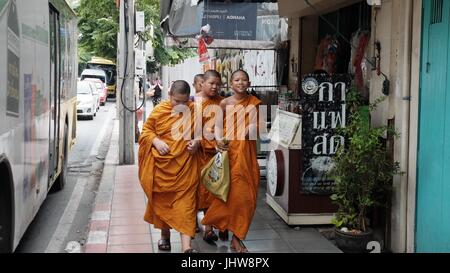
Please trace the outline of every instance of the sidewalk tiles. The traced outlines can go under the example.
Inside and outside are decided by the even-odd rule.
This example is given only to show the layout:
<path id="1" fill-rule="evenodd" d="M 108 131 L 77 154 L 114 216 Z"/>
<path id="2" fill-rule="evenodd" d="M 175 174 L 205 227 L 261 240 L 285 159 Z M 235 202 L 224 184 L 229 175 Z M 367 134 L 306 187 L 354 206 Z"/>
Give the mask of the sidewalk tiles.
<path id="1" fill-rule="evenodd" d="M 89 235 L 85 248 L 85 253 L 171 253 L 166 251 L 158 251 L 157 242 L 160 238 L 160 231 L 147 223 L 143 220 L 146 204 L 145 196 L 137 177 L 137 165 L 129 166 L 116 166 L 114 183 L 109 201 L 97 202 L 91 218 Z M 263 253 L 336 253 L 341 252 L 335 245 L 328 240 L 314 227 L 289 227 L 265 202 L 265 181 L 262 180 L 258 195 L 257 208 L 248 235 L 244 242 L 250 252 Z M 229 248 L 230 241 L 217 241 L 215 246 L 210 245 L 202 240 L 202 233 L 198 233 L 192 243 L 193 247 L 203 253 L 223 253 L 234 252 Z M 171 252 L 176 253 L 181 252 L 181 240 L 178 232 L 172 230 L 171 239 L 172 248 Z M 198 215 L 198 220 L 201 221 L 202 214 L 201 211 Z"/>

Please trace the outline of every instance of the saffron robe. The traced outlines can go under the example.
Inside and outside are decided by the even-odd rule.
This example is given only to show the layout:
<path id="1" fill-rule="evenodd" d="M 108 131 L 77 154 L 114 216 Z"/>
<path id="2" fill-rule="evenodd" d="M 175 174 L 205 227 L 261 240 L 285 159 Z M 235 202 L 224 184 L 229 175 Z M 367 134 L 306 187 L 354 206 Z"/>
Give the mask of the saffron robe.
<path id="1" fill-rule="evenodd" d="M 221 231 L 229 230 L 239 239 L 244 240 L 246 236 L 256 209 L 257 196 L 260 180 L 260 173 L 257 158 L 256 140 L 239 140 L 237 137 L 239 127 L 244 129 L 244 121 L 247 128 L 250 122 L 247 114 L 244 120 L 238 120 L 238 115 L 227 111 L 226 114 L 226 119 L 230 119 L 234 128 L 234 132 L 227 132 L 228 126 L 225 127 L 224 135 L 229 142 L 230 178 L 231 182 L 229 195 L 226 203 L 215 197 L 206 213 L 202 221 L 202 225 L 211 225 L 217 228 Z M 250 95 L 236 103 L 244 107 L 255 106 L 256 110 L 261 103 L 261 101 L 255 97 Z M 256 125 L 258 125 L 258 121 L 256 117 Z"/>
<path id="2" fill-rule="evenodd" d="M 193 121 L 192 114 L 190 120 L 181 122 L 181 115 L 172 115 L 173 108 L 170 101 L 164 101 L 155 107 L 143 127 L 139 142 L 139 175 L 140 181 L 148 200 L 144 220 L 152 224 L 157 228 L 172 228 L 183 234 L 194 237 L 196 224 L 196 196 L 199 179 L 198 162 L 197 155 L 188 152 L 187 147 L 189 140 L 173 137 L 172 133 L 173 127 L 182 124 L 188 128 L 185 132 L 192 134 Z M 156 136 L 170 147 L 170 152 L 162 156 L 152 144 Z M 193 113 L 193 103 L 188 103 L 189 110 Z"/>
<path id="3" fill-rule="evenodd" d="M 201 102 L 202 124 L 202 131 L 201 150 L 198 155 L 200 163 L 200 171 L 215 155 L 217 153 L 216 148 L 216 142 L 214 138 L 214 129 L 215 119 L 217 118 L 215 114 L 211 113 L 211 111 L 215 111 L 210 107 L 217 106 L 220 110 L 220 103 L 224 97 L 218 96 L 214 98 L 196 98 L 196 100 Z M 200 180 L 198 190 L 197 201 L 198 209 L 208 209 L 211 204 L 214 197 L 203 185 Z M 205 135 L 205 129 L 209 134 L 210 135 Z"/>

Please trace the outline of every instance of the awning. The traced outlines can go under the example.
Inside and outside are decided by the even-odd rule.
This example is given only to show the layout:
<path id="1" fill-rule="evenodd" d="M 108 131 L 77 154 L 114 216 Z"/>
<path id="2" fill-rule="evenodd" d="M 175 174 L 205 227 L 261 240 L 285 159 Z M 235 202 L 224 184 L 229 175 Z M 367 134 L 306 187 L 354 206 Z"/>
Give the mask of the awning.
<path id="1" fill-rule="evenodd" d="M 241 2 L 234 1 L 224 3 L 223 1 L 207 0 L 202 1 L 196 0 L 161 0 L 161 25 L 165 32 L 170 38 L 165 40 L 167 46 L 173 45 L 174 40 L 184 40 L 183 46 L 195 47 L 199 46 L 195 38 L 200 33 L 200 29 L 204 26 L 209 26 L 210 32 L 206 34 L 210 36 L 215 40 L 211 44 L 207 44 L 209 48 L 275 49 L 280 42 L 287 40 L 287 30 L 288 28 L 287 19 L 278 17 L 278 6 L 275 0 L 256 0 Z"/>
<path id="2" fill-rule="evenodd" d="M 315 10 L 309 6 L 305 0 L 278 0 L 279 16 L 288 18 L 291 17 L 295 18 L 300 17 L 316 14 Z M 362 0 L 309 0 L 309 3 L 313 5 L 321 14 L 330 12 L 338 9 L 358 2 L 362 2 Z"/>
<path id="3" fill-rule="evenodd" d="M 274 50 L 280 46 L 279 42 L 282 40 L 276 41 L 266 41 L 244 40 L 229 40 L 215 39 L 211 44 L 206 47 L 209 49 L 237 49 L 260 50 Z M 183 47 L 194 48 L 198 48 L 198 41 L 194 38 L 179 38 L 175 40 L 171 37 L 165 37 L 165 45 L 170 47 L 171 46 L 179 46 L 181 41 Z M 282 37 L 287 37 L 287 27 L 285 32 L 283 30 Z M 283 39 L 287 41 L 287 38 Z"/>

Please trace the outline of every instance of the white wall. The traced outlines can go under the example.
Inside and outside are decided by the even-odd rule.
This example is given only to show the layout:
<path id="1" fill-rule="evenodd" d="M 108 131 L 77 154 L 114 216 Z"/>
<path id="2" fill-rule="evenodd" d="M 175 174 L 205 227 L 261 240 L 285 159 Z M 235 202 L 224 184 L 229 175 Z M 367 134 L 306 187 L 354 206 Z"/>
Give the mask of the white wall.
<path id="1" fill-rule="evenodd" d="M 373 9 L 371 39 L 369 43 L 369 49 L 370 55 L 374 55 L 374 42 L 378 40 L 381 44 L 381 71 L 390 79 L 390 94 L 371 116 L 373 126 L 387 125 L 389 119 L 395 119 L 395 127 L 400 136 L 394 143 L 394 160 L 399 162 L 401 169 L 406 174 L 394 177 L 391 216 L 391 228 L 390 233 L 391 241 L 388 247 L 392 252 L 414 252 L 414 246 L 416 179 L 416 171 L 417 151 L 419 90 L 420 64 L 421 22 L 422 0 L 383 0 L 380 9 Z M 291 51 L 290 60 L 297 58 L 299 48 L 300 22 L 295 18 L 290 18 L 290 25 Z M 370 99 L 373 101 L 383 95 L 382 88 L 384 77 L 378 76 L 374 70 L 371 75 L 370 92 Z M 294 89 L 298 82 L 297 75 L 289 68 L 289 82 L 290 88 Z M 407 10 L 412 10 L 412 18 L 407 16 Z M 407 29 L 412 27 L 412 33 L 407 33 Z M 411 101 L 404 98 L 411 94 Z"/>
<path id="2" fill-rule="evenodd" d="M 182 63 L 178 64 L 174 66 L 163 66 L 162 71 L 163 92 L 162 97 L 163 99 L 167 98 L 168 88 L 173 81 L 179 80 L 183 80 L 187 81 L 190 85 L 191 89 L 191 95 L 195 95 L 195 90 L 192 85 L 194 76 L 199 73 L 203 73 L 202 68 L 202 64 L 198 60 L 198 56 L 196 56 L 191 58 L 187 59 Z"/>
<path id="3" fill-rule="evenodd" d="M 376 23 L 374 17 L 372 23 L 372 41 L 380 40 L 381 44 L 381 69 L 388 77 L 390 81 L 390 95 L 380 106 L 372 116 L 374 125 L 386 125 L 389 119 L 395 118 L 395 129 L 401 136 L 394 142 L 394 160 L 399 162 L 401 171 L 406 172 L 401 176 L 394 177 L 391 213 L 391 240 L 389 248 L 394 252 L 414 252 L 414 245 L 416 186 L 416 163 L 417 153 L 418 119 L 421 36 L 421 22 L 422 0 L 384 0 L 377 14 Z M 381 89 L 383 78 L 377 76 L 374 72 L 371 84 L 371 100 L 375 99 L 381 95 Z M 409 101 L 407 96 L 411 96 Z"/>

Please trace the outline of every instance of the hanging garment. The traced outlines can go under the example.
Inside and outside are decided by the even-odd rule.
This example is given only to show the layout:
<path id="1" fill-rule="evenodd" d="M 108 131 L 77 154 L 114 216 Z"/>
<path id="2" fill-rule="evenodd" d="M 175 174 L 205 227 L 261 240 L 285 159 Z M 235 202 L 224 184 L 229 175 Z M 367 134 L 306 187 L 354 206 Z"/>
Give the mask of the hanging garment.
<path id="1" fill-rule="evenodd" d="M 316 56 L 315 66 L 314 69 L 317 70 L 325 70 L 324 59 L 325 61 L 325 56 L 327 55 L 328 51 L 328 47 L 331 43 L 331 37 L 332 36 L 328 35 L 324 38 L 323 38 L 319 44 Z"/>
<path id="2" fill-rule="evenodd" d="M 362 90 L 364 87 L 364 80 L 363 76 L 362 63 L 365 56 L 366 49 L 370 38 L 370 34 L 367 32 L 361 32 L 359 40 L 359 42 L 354 61 L 353 65 L 355 68 L 355 79 L 356 85 L 359 90 Z"/>

